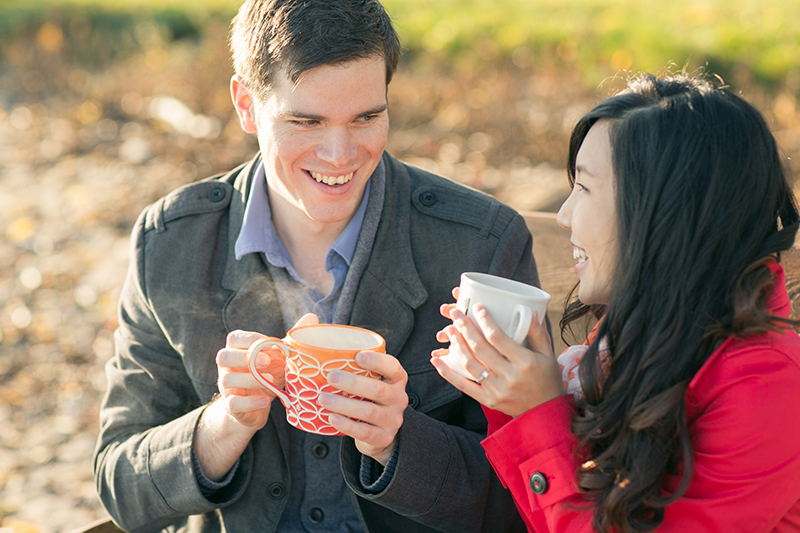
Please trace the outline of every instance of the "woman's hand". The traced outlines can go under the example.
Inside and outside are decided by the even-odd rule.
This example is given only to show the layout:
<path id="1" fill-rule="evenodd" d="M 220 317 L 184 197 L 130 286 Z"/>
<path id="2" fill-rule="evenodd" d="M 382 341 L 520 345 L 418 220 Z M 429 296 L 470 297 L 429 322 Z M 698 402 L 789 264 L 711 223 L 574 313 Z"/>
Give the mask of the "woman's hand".
<path id="1" fill-rule="evenodd" d="M 450 312 L 455 309 L 457 304 L 455 303 L 448 304 L 442 304 L 440 307 L 440 314 L 446 318 L 451 319 Z M 457 301 L 460 293 L 460 287 L 457 286 L 452 289 L 451 293 Z M 439 342 L 447 342 L 445 339 Z"/>
<path id="2" fill-rule="evenodd" d="M 440 306 L 440 314 L 446 318 L 451 319 L 451 314 L 456 308 L 457 303 L 447 303 Z M 449 338 L 447 334 L 447 330 L 446 328 L 436 333 L 436 340 L 441 343 L 445 343 L 449 342 Z M 434 350 L 432 354 L 435 357 L 445 356 L 449 351 L 447 348 Z M 460 292 L 460 287 L 453 288 L 451 292 L 454 298 L 457 300 Z"/>
<path id="3" fill-rule="evenodd" d="M 516 344 L 505 334 L 482 305 L 475 305 L 472 310 L 480 328 L 479 330 L 466 315 L 456 309 L 442 307 L 443 314 L 448 311 L 453 323 L 437 334 L 437 339 L 443 342 L 445 338 L 451 342 L 451 350 L 458 351 L 469 373 L 480 377 L 485 370 L 488 374 L 478 383 L 467 379 L 454 372 L 439 357 L 447 352 L 446 348 L 432 352 L 432 362 L 441 376 L 457 388 L 486 406 L 512 416 L 517 416 L 543 403 L 565 394 L 561 377 L 561 372 L 552 348 L 550 337 L 544 324 L 540 324 L 535 313 L 527 338 L 530 349 Z"/>

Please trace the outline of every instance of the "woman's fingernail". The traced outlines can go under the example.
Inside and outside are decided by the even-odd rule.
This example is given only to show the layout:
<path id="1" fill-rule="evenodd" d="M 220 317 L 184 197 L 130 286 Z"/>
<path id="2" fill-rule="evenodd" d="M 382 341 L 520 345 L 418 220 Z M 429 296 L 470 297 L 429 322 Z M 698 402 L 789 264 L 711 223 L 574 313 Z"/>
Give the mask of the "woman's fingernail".
<path id="1" fill-rule="evenodd" d="M 333 395 L 326 393 L 321 393 L 318 398 L 318 404 L 325 407 L 328 407 L 333 405 Z"/>

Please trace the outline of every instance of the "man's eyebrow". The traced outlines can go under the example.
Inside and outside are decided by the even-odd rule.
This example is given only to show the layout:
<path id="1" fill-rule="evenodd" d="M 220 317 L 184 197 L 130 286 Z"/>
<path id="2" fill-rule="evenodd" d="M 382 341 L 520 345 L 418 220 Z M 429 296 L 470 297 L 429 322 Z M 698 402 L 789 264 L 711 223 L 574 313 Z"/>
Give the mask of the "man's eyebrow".
<path id="1" fill-rule="evenodd" d="M 382 104 L 357 115 L 359 116 L 363 116 L 379 114 L 387 110 L 388 106 L 387 104 Z"/>
<path id="2" fill-rule="evenodd" d="M 320 115 L 298 111 L 287 110 L 287 111 L 284 115 L 298 118 L 306 120 L 324 121 L 326 117 Z M 388 106 L 387 104 L 381 104 L 357 114 L 356 117 L 361 117 L 371 115 L 379 114 L 387 110 Z"/>

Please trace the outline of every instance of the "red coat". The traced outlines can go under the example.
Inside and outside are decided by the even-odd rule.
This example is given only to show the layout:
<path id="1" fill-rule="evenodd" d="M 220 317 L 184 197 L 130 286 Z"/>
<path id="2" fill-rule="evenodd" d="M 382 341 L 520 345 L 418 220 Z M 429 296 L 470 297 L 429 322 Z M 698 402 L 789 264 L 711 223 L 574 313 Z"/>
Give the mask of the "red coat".
<path id="1" fill-rule="evenodd" d="M 687 492 L 678 500 L 666 508 L 664 523 L 657 532 L 800 532 L 800 342 L 800 335 L 788 329 L 781 332 L 726 340 L 710 357 L 689 384 L 686 398 L 688 427 L 695 459 L 695 471 Z M 539 406 L 514 419 L 496 411 L 484 408 L 489 422 L 489 435 L 482 443 L 489 459 L 501 480 L 511 491 L 529 530 L 537 532 L 591 532 L 591 511 L 576 511 L 563 503 L 580 504 L 586 501 L 576 488 L 576 472 L 580 461 L 575 457 L 576 439 L 569 429 L 575 406 L 571 396 L 563 396 Z M 776 284 L 768 304 L 773 315 L 787 317 L 790 310 L 783 269 L 775 262 L 772 267 Z M 666 479 L 663 489 L 670 494 L 677 486 L 678 479 Z"/>

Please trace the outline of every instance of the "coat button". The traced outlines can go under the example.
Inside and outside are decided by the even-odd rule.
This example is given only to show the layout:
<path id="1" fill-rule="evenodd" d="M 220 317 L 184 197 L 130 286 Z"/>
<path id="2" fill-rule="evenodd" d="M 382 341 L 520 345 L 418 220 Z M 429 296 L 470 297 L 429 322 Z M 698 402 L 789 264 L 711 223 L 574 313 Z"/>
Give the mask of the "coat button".
<path id="1" fill-rule="evenodd" d="M 210 201 L 215 203 L 221 201 L 225 198 L 225 189 L 220 186 L 215 186 L 208 191 L 207 197 Z"/>
<path id="2" fill-rule="evenodd" d="M 323 443 L 318 443 L 312 448 L 312 452 L 315 457 L 320 459 L 326 457 L 328 453 L 328 447 Z"/>
<path id="3" fill-rule="evenodd" d="M 272 483 L 268 488 L 268 493 L 270 497 L 275 500 L 281 499 L 285 493 L 285 488 L 283 484 L 279 483 Z"/>
<path id="4" fill-rule="evenodd" d="M 413 393 L 409 393 L 408 396 L 408 403 L 409 407 L 415 409 L 419 406 L 420 402 L 420 398 L 417 394 Z"/>
<path id="5" fill-rule="evenodd" d="M 426 192 L 421 193 L 419 197 L 419 201 L 425 206 L 431 206 L 437 202 L 437 197 L 433 192 L 429 191 L 424 191 Z"/>
<path id="6" fill-rule="evenodd" d="M 322 522 L 324 518 L 324 514 L 322 510 L 318 508 L 312 508 L 309 512 L 309 518 L 312 523 L 317 524 Z"/>
<path id="7" fill-rule="evenodd" d="M 546 492 L 548 488 L 548 483 L 546 478 L 541 472 L 536 472 L 531 476 L 530 481 L 530 485 L 532 490 L 535 494 L 540 495 Z"/>

